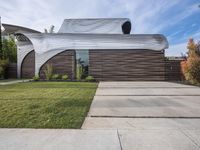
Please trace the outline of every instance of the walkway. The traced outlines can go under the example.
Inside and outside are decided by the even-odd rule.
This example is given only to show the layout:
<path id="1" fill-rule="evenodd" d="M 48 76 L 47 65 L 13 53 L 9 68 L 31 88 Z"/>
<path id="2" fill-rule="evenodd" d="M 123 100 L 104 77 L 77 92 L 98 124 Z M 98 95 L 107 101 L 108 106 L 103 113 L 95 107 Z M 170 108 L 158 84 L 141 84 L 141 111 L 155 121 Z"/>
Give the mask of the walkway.
<path id="1" fill-rule="evenodd" d="M 15 79 L 11 80 L 13 79 L 10 79 L 6 80 L 0 80 L 0 85 L 7 85 L 19 83 L 24 82 L 28 82 L 32 80 L 33 79 Z"/>

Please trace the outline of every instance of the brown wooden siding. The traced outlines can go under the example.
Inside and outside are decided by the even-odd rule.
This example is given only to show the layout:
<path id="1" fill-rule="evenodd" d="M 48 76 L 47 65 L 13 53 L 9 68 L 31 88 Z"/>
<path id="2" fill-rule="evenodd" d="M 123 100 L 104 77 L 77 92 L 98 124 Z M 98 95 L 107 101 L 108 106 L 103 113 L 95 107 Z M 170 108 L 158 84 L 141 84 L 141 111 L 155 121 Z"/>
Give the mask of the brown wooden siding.
<path id="1" fill-rule="evenodd" d="M 165 77 L 166 81 L 180 81 L 182 78 L 181 68 L 180 64 L 181 60 L 166 60 L 165 63 Z"/>
<path id="2" fill-rule="evenodd" d="M 40 75 L 40 77 L 44 79 L 45 78 L 45 74 L 44 71 L 46 70 L 47 64 L 51 64 L 53 67 L 53 73 L 56 74 L 64 75 L 67 74 L 71 80 L 75 79 L 75 51 L 73 50 L 67 50 L 65 51 L 60 53 L 56 55 L 50 59 L 41 67 L 39 75 Z"/>
<path id="3" fill-rule="evenodd" d="M 6 78 L 17 78 L 17 63 L 10 63 L 7 68 L 6 71 Z"/>
<path id="4" fill-rule="evenodd" d="M 25 56 L 25 57 L 22 63 L 21 68 L 21 77 L 24 78 L 32 78 L 35 74 L 35 52 L 34 50 L 30 52 Z"/>
<path id="5" fill-rule="evenodd" d="M 164 51 L 142 50 L 90 50 L 89 53 L 89 74 L 95 78 L 96 79 L 102 81 L 147 81 L 151 80 L 158 81 L 165 80 L 165 68 L 164 55 Z"/>

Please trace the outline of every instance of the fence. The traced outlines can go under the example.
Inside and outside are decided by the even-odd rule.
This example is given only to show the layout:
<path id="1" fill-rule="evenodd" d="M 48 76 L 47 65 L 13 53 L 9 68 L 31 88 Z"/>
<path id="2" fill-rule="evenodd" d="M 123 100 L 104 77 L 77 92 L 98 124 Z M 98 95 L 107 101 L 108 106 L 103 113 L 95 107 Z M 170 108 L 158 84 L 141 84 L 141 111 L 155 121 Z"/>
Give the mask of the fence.
<path id="1" fill-rule="evenodd" d="M 6 70 L 6 74 L 5 77 L 8 78 L 17 78 L 17 63 L 10 63 L 7 68 Z"/>
<path id="2" fill-rule="evenodd" d="M 182 60 L 166 60 L 165 63 L 165 80 L 168 81 L 181 81 L 183 76 L 181 72 L 181 68 L 180 63 Z"/>

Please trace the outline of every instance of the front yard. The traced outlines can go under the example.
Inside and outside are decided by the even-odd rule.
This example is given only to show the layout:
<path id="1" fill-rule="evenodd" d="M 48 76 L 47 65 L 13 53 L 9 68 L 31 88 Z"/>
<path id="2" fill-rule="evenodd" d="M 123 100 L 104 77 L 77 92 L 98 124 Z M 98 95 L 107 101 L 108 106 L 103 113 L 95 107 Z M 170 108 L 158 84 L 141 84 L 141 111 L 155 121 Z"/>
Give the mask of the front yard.
<path id="1" fill-rule="evenodd" d="M 96 90 L 97 83 L 78 82 L 30 82 L 26 83 L 21 83 L 9 85 L 4 85 L 0 86 L 0 128 L 80 128 L 89 109 L 92 100 Z"/>

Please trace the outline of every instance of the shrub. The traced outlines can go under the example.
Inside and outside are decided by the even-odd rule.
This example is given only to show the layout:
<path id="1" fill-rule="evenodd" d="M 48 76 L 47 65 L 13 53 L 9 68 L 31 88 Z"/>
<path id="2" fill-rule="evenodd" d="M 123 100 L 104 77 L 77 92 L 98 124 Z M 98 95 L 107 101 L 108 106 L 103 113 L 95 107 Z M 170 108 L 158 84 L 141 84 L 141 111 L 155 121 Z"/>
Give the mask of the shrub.
<path id="1" fill-rule="evenodd" d="M 188 61 L 188 69 L 186 73 L 186 79 L 192 83 L 193 84 L 195 84 L 200 83 L 200 57 L 196 57 L 194 58 L 189 58 Z"/>
<path id="2" fill-rule="evenodd" d="M 90 76 L 87 76 L 85 79 L 85 81 L 90 82 L 94 82 L 95 81 L 94 77 Z"/>
<path id="3" fill-rule="evenodd" d="M 2 60 L 4 59 L 0 59 L 0 78 L 4 78 L 5 76 L 5 71 L 9 63 L 8 59 Z"/>
<path id="4" fill-rule="evenodd" d="M 83 70 L 83 66 L 80 64 L 78 64 L 76 68 L 76 76 L 77 80 L 81 80 L 82 78 Z"/>
<path id="5" fill-rule="evenodd" d="M 68 80 L 68 75 L 63 75 L 62 78 L 62 80 Z"/>
<path id="6" fill-rule="evenodd" d="M 33 78 L 34 81 L 39 81 L 40 79 L 39 75 L 35 75 Z"/>
<path id="7" fill-rule="evenodd" d="M 53 75 L 53 66 L 51 64 L 47 64 L 47 66 L 45 70 L 44 69 L 45 76 L 47 80 L 51 80 Z"/>
<path id="8" fill-rule="evenodd" d="M 57 74 L 54 74 L 52 77 L 52 79 L 59 80 L 57 79 L 61 79 L 61 75 Z"/>
<path id="9" fill-rule="evenodd" d="M 185 80 L 186 78 L 185 79 L 186 73 L 188 69 L 187 61 L 185 60 L 183 60 L 183 62 L 182 60 L 180 64 L 181 68 L 181 72 L 182 80 Z"/>

